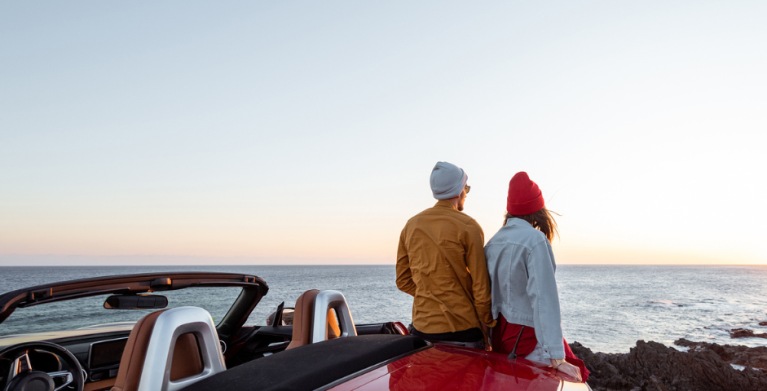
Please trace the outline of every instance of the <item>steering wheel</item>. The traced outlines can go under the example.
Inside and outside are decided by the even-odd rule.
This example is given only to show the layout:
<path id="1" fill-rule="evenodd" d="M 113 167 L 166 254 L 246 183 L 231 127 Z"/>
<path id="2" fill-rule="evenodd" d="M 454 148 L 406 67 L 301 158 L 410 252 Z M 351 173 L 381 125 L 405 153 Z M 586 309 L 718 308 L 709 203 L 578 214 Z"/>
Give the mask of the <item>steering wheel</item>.
<path id="1" fill-rule="evenodd" d="M 6 360 L 12 363 L 5 384 L 0 384 L 3 391 L 27 391 L 34 390 L 57 391 L 70 387 L 77 391 L 83 391 L 85 378 L 83 369 L 74 355 L 60 345 L 40 341 L 14 345 L 0 351 L 0 360 Z M 61 370 L 50 372 L 39 371 L 33 368 L 29 355 L 31 351 L 40 351 L 47 352 L 56 356 L 65 364 Z"/>

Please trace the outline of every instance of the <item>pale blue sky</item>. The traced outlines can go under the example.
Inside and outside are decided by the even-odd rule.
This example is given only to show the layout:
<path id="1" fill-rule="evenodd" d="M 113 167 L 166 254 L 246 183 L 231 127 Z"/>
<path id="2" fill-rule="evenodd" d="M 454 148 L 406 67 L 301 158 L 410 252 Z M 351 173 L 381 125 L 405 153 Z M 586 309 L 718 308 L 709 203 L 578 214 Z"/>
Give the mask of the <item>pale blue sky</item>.
<path id="1" fill-rule="evenodd" d="M 443 1 L 328 1 L 0 2 L 0 264 L 104 262 L 394 263 L 398 234 L 408 217 L 433 204 L 427 178 L 437 160 L 451 161 L 467 170 L 472 190 L 464 210 L 482 225 L 488 240 L 502 222 L 508 179 L 523 169 L 541 186 L 549 207 L 558 212 L 561 238 L 553 244 L 559 263 L 767 263 L 762 224 L 767 218 L 763 132 L 767 129 L 767 23 L 767 3 L 760 1 L 493 1 L 478 3 Z"/>

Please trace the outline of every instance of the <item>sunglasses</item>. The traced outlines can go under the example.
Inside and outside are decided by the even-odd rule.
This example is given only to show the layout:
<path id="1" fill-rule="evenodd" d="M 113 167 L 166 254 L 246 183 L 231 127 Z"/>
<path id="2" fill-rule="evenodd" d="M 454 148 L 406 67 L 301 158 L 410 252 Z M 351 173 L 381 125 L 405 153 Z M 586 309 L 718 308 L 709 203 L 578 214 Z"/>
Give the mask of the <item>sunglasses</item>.
<path id="1" fill-rule="evenodd" d="M 468 194 L 470 192 L 471 186 L 467 185 L 465 185 L 464 189 L 466 194 Z"/>

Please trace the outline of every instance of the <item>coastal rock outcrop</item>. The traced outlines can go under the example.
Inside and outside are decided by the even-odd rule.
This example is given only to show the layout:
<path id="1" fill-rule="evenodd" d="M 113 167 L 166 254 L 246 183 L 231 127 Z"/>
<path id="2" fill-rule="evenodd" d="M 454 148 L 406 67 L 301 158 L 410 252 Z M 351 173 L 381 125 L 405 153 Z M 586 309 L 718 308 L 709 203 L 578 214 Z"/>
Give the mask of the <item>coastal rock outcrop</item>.
<path id="1" fill-rule="evenodd" d="M 719 345 L 709 344 L 690 346 L 686 353 L 653 341 L 646 342 L 639 340 L 629 353 L 619 354 L 595 353 L 577 342 L 570 344 L 575 354 L 584 360 L 591 373 L 588 383 L 594 391 L 640 390 L 645 391 L 728 390 L 767 390 L 767 373 L 750 364 L 737 364 L 747 367 L 742 370 L 733 368 L 730 361 L 722 357 L 731 357 L 723 354 L 727 349 L 718 349 Z"/>
<path id="2" fill-rule="evenodd" d="M 757 368 L 767 372 L 767 346 L 753 347 L 749 347 L 738 345 L 722 345 L 703 342 L 695 342 L 684 339 L 677 339 L 674 343 L 679 346 L 687 347 L 691 351 L 711 350 L 718 355 L 724 361 L 729 363 L 746 367 Z"/>
<path id="3" fill-rule="evenodd" d="M 731 329 L 729 333 L 731 338 L 743 338 L 754 337 L 767 338 L 767 333 L 756 333 L 752 330 L 743 328 L 734 328 L 736 329 Z"/>

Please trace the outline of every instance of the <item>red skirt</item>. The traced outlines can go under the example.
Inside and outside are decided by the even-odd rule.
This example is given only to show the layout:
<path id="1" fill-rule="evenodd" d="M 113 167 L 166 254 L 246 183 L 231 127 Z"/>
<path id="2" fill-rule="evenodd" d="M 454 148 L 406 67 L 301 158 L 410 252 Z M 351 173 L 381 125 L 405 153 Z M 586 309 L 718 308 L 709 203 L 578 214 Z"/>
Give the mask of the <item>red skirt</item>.
<path id="1" fill-rule="evenodd" d="M 538 342 L 533 327 L 516 324 L 508 323 L 500 313 L 496 325 L 492 330 L 492 335 L 491 339 L 493 351 L 508 354 L 515 351 L 517 357 L 524 357 L 533 352 Z M 584 362 L 573 353 L 567 342 L 563 338 L 563 342 L 565 353 L 565 360 L 569 363 L 578 367 L 580 370 L 583 381 L 586 382 L 590 373 L 586 367 Z M 516 350 L 513 349 L 516 345 Z"/>

